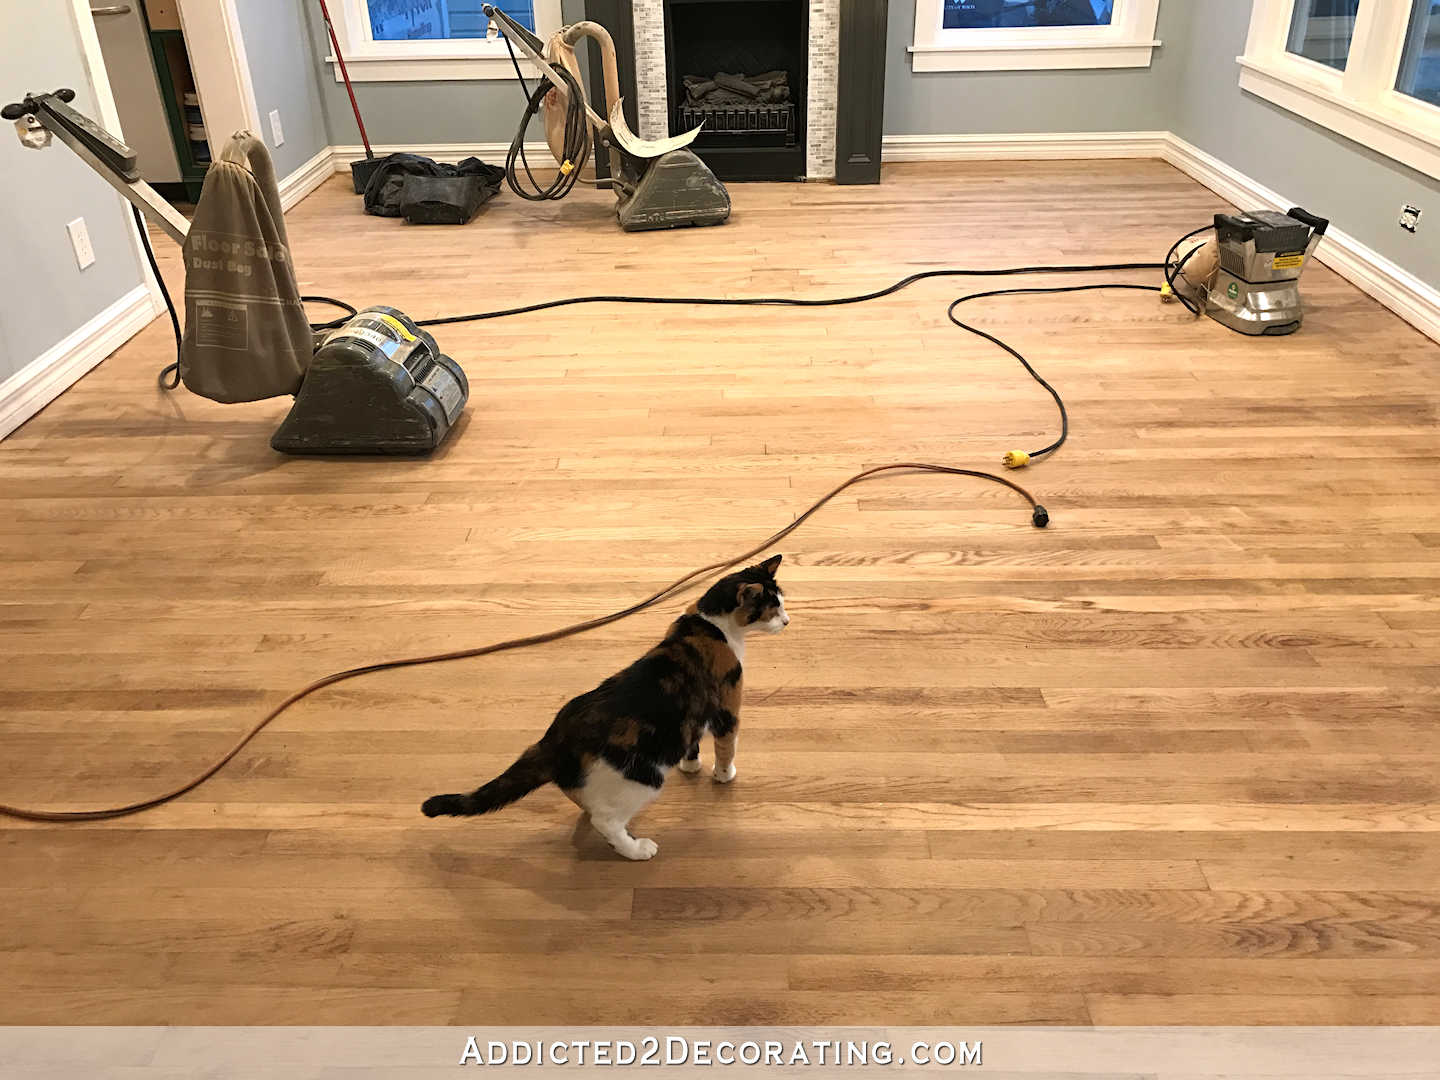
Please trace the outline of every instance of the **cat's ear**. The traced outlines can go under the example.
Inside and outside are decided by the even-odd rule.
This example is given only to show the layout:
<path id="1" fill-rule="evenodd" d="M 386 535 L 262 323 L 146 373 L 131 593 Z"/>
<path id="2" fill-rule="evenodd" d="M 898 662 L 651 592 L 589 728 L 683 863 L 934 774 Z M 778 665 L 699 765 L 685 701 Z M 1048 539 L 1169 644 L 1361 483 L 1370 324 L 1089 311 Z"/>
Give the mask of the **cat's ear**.
<path id="1" fill-rule="evenodd" d="M 743 609 L 751 601 L 762 594 L 764 590 L 762 586 L 753 582 L 742 584 L 737 593 L 737 608 Z"/>
<path id="2" fill-rule="evenodd" d="M 782 560 L 782 555 L 777 554 L 771 558 L 761 563 L 759 567 L 773 578 L 775 575 Z"/>

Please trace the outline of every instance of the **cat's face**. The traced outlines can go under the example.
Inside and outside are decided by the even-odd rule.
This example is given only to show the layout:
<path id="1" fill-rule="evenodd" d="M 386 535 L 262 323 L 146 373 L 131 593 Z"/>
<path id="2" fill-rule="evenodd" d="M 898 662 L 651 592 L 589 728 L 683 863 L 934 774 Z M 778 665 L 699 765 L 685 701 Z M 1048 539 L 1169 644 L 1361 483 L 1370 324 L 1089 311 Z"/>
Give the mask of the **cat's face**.
<path id="1" fill-rule="evenodd" d="M 777 555 L 768 560 L 722 578 L 711 587 L 701 599 L 698 606 L 702 613 L 710 615 L 728 615 L 744 633 L 758 632 L 778 633 L 791 621 L 785 609 L 783 592 L 774 577 L 783 556 Z"/>

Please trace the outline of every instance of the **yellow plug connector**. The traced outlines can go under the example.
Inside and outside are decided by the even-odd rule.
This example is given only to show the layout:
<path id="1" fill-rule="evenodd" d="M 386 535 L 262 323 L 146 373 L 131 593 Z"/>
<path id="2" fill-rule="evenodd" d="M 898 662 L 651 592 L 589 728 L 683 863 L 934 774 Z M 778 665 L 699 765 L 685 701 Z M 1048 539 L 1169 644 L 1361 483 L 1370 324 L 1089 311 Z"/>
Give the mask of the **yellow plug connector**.
<path id="1" fill-rule="evenodd" d="M 1023 451 L 1013 450 L 1005 453 L 1002 459 L 1002 463 L 1006 468 L 1013 469 L 1017 469 L 1022 468 L 1028 465 L 1030 460 L 1030 455 Z"/>
<path id="2" fill-rule="evenodd" d="M 560 164 L 560 172 L 564 175 L 569 175 L 576 167 L 574 163 L 568 159 Z"/>
<path id="3" fill-rule="evenodd" d="M 1159 294 L 1160 298 L 1163 303 L 1170 303 L 1174 301 L 1175 297 L 1175 293 L 1170 283 L 1167 281 L 1159 288 Z"/>

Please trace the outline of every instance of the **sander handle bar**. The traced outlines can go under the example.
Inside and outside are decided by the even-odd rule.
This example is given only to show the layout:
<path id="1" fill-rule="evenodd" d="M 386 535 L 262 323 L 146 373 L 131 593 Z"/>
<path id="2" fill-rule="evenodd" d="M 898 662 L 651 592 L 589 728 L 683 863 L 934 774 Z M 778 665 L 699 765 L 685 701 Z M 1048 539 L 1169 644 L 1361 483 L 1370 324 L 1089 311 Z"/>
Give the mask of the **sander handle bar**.
<path id="1" fill-rule="evenodd" d="M 570 89 L 542 54 L 545 44 L 531 32 L 493 4 L 484 3 L 481 12 L 498 24 L 507 37 L 538 67 L 541 73 L 558 91 L 562 96 L 569 96 Z M 593 128 L 600 130 L 606 127 L 607 121 L 596 113 L 587 101 L 582 101 L 588 121 Z"/>
<path id="2" fill-rule="evenodd" d="M 74 91 L 67 88 L 48 93 L 28 93 L 21 102 L 9 104 L 0 109 L 0 116 L 21 125 L 38 126 L 62 141 L 84 162 L 138 209 L 157 224 L 176 243 L 183 244 L 190 225 L 176 209 L 141 178 L 135 152 L 94 121 L 69 105 L 75 98 Z"/>

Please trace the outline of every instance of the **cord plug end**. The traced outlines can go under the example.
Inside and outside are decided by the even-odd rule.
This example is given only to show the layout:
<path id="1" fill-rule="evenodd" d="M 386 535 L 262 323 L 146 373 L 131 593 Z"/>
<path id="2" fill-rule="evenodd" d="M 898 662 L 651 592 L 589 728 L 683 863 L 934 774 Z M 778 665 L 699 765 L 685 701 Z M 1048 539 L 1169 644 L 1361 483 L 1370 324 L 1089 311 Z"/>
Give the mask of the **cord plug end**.
<path id="1" fill-rule="evenodd" d="M 1176 298 L 1175 292 L 1169 281 L 1165 281 L 1159 288 L 1159 297 L 1163 303 L 1172 303 Z"/>
<path id="2" fill-rule="evenodd" d="M 1005 453 L 1002 458 L 1002 463 L 1006 468 L 1013 469 L 1017 469 L 1022 468 L 1028 465 L 1030 461 L 1030 455 L 1023 451 L 1013 450 Z"/>
<path id="3" fill-rule="evenodd" d="M 1032 524 L 1037 528 L 1045 528 L 1048 524 L 1050 519 L 1048 512 L 1044 506 L 1038 504 L 1034 506 L 1032 513 Z"/>

